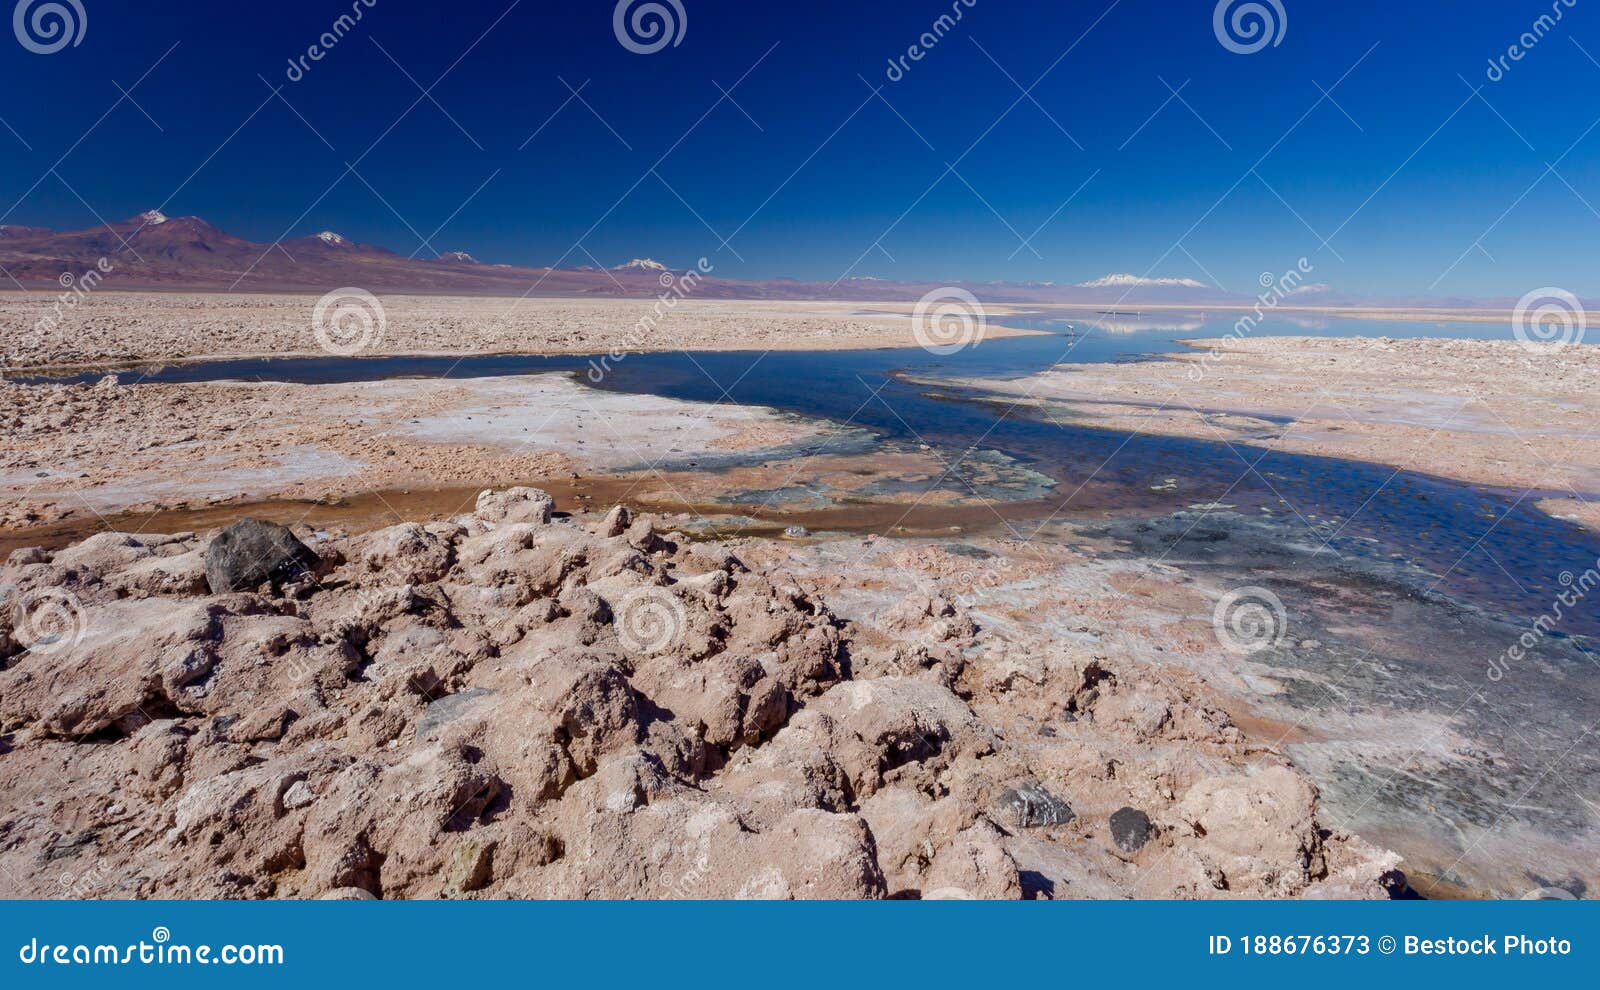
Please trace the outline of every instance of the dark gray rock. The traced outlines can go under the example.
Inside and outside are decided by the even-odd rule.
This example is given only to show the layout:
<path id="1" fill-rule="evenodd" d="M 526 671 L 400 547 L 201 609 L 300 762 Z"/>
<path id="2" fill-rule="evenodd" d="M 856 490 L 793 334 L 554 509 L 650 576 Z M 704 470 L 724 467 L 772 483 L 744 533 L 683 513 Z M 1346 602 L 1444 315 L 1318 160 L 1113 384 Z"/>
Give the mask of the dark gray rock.
<path id="1" fill-rule="evenodd" d="M 1003 819 L 1018 827 L 1027 828 L 1066 825 L 1076 816 L 1068 803 L 1052 794 L 1036 783 L 1021 787 L 1005 791 L 998 800 L 996 807 Z"/>
<path id="2" fill-rule="evenodd" d="M 1111 816 L 1110 823 L 1112 838 L 1118 849 L 1126 853 L 1133 853 L 1144 847 L 1151 837 L 1152 829 L 1150 820 L 1145 813 L 1131 807 L 1123 807 Z"/>
<path id="3" fill-rule="evenodd" d="M 463 716 L 481 700 L 491 696 L 496 692 L 486 689 L 472 688 L 444 697 L 430 703 L 425 709 L 417 724 L 416 734 L 419 739 L 425 739 L 438 729 Z"/>
<path id="4" fill-rule="evenodd" d="M 221 594 L 251 590 L 268 581 L 280 585 L 302 579 L 313 574 L 320 561 L 316 553 L 306 546 L 286 527 L 253 519 L 245 519 L 229 527 L 212 540 L 205 553 L 206 577 L 212 593 Z"/>

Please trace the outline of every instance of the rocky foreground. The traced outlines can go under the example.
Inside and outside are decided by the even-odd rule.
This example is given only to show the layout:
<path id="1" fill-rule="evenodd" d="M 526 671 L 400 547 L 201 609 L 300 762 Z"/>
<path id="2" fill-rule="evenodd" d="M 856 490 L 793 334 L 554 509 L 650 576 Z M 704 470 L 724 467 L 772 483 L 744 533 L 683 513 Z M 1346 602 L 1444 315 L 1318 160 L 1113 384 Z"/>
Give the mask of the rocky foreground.
<path id="1" fill-rule="evenodd" d="M 473 515 L 348 538 L 256 526 L 233 527 L 222 539 L 104 533 L 60 551 L 18 550 L 0 571 L 8 606 L 0 619 L 0 897 L 636 897 L 1383 897 L 1403 886 L 1393 856 L 1321 827 L 1315 788 L 1279 754 L 1252 745 L 1191 679 L 1128 656 L 1099 656 L 1075 646 L 974 653 L 977 626 L 961 609 L 938 597 L 907 599 L 870 630 L 838 619 L 820 597 L 778 569 L 754 570 L 722 545 L 693 543 L 626 512 L 556 519 L 543 492 L 519 489 L 483 494 Z"/>

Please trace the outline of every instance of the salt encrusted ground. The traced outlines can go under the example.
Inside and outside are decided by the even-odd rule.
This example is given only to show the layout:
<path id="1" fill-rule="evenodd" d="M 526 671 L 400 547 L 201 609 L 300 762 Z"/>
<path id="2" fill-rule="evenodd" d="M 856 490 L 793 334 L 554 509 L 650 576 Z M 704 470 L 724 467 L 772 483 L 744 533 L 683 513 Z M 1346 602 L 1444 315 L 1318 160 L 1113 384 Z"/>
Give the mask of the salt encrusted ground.
<path id="1" fill-rule="evenodd" d="M 751 452 L 829 435 L 833 429 L 761 409 L 622 395 L 592 390 L 559 373 L 525 377 L 460 381 L 433 379 L 338 385 L 224 383 L 120 386 L 108 379 L 95 386 L 0 384 L 0 422 L 10 440 L 0 452 L 0 529 L 119 511 L 269 498 L 318 499 L 416 486 L 481 485 L 559 477 L 668 460 L 698 451 Z"/>
<path id="2" fill-rule="evenodd" d="M 1600 457 L 1600 347 L 1580 345 L 1531 351 L 1518 343 L 1428 339 L 1230 338 L 1189 342 L 1191 349 L 1165 360 L 1120 364 L 1065 365 L 1030 377 L 1004 381 L 968 380 L 966 384 L 1046 409 L 1049 416 L 1118 429 L 1197 437 L 1293 452 L 1361 460 L 1521 492 L 1532 488 L 1546 510 L 1599 526 Z"/>
<path id="3" fill-rule="evenodd" d="M 903 303 L 715 301 L 683 298 L 664 308 L 654 299 L 505 298 L 381 295 L 382 319 L 372 321 L 373 330 L 351 321 L 348 334 L 329 332 L 329 340 L 362 354 L 597 354 L 610 351 L 827 350 L 916 346 L 909 318 L 915 306 Z M 11 369 L 242 356 L 328 356 L 316 332 L 317 295 L 279 295 L 97 292 L 82 305 L 66 311 L 58 326 L 39 329 L 40 320 L 49 310 L 45 295 L 0 291 L 0 354 Z M 1032 333 L 989 324 L 985 336 L 996 338 Z"/>

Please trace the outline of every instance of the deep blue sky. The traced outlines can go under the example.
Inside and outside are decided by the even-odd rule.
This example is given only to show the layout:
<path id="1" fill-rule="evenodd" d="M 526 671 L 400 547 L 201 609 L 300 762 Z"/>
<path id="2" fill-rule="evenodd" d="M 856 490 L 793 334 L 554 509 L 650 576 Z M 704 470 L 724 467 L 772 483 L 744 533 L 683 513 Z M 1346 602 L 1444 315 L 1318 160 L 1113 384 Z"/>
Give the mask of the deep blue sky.
<path id="1" fill-rule="evenodd" d="M 684 266 L 708 255 L 722 276 L 833 279 L 848 271 L 892 277 L 1082 281 L 1112 272 L 1191 277 L 1252 293 L 1258 275 L 1310 256 L 1317 280 L 1365 295 L 1516 296 L 1546 284 L 1597 296 L 1600 194 L 1600 70 L 1578 46 L 1600 58 L 1600 13 L 1583 0 L 1500 83 L 1486 80 L 1486 67 L 1552 6 L 1550 0 L 1281 0 L 1289 16 L 1282 45 L 1251 55 L 1230 54 L 1213 35 L 1213 0 L 978 1 L 954 30 L 899 83 L 886 81 L 886 66 L 951 6 L 949 0 L 773 2 L 682 0 L 689 17 L 682 45 L 649 56 L 629 53 L 612 34 L 613 1 L 457 0 L 448 3 L 383 0 L 299 83 L 286 81 L 287 61 L 318 39 L 351 0 L 227 3 L 83 0 L 89 24 L 80 46 L 38 56 L 0 34 L 0 116 L 20 138 L 0 127 L 0 222 L 78 228 L 161 205 L 260 241 L 330 229 L 409 253 L 443 224 L 432 245 L 517 264 L 613 264 L 643 254 Z M 440 109 L 421 95 L 379 45 L 425 86 L 450 70 L 433 92 Z M 1099 20 L 1032 93 L 1002 116 L 1030 83 Z M 1221 137 L 1172 99 L 1165 78 Z M 731 103 L 716 100 L 748 70 Z M 129 103 L 112 104 L 148 70 Z M 563 77 L 606 122 L 568 94 Z M 259 73 L 293 106 L 271 99 Z"/>

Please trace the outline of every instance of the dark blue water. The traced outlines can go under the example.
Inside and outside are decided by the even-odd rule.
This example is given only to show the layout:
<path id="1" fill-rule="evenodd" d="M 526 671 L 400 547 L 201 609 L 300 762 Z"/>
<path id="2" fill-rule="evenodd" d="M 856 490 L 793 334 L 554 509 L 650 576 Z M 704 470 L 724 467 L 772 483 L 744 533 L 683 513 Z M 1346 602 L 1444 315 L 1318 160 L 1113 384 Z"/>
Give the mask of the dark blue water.
<path id="1" fill-rule="evenodd" d="M 123 372 L 123 381 L 195 382 L 231 379 L 332 383 L 411 377 L 471 378 L 572 370 L 599 389 L 691 400 L 759 405 L 867 428 L 888 439 L 929 444 L 951 461 L 977 450 L 998 450 L 1057 480 L 1058 486 L 1036 516 L 1073 519 L 1115 512 L 1160 513 L 1198 503 L 1223 503 L 1247 512 L 1271 511 L 1298 541 L 1339 551 L 1402 556 L 1441 576 L 1440 592 L 1499 611 L 1528 616 L 1548 609 L 1562 572 L 1583 573 L 1600 558 L 1600 538 L 1536 510 L 1528 498 L 1365 463 L 1271 452 L 1258 446 L 1140 435 L 1096 428 L 1091 421 L 1052 423 L 995 397 L 913 383 L 943 377 L 1021 377 L 1060 363 L 1140 360 L 1175 351 L 1181 339 L 1226 336 L 1235 318 L 1162 318 L 1165 328 L 1130 314 L 1077 320 L 1007 318 L 1007 323 L 1049 331 L 1046 335 L 987 341 L 946 358 L 918 349 L 815 352 L 653 353 L 611 358 L 509 356 L 325 358 L 225 361 Z M 1510 328 L 1492 324 L 1428 324 L 1341 320 L 1273 321 L 1262 322 L 1257 335 L 1507 338 Z M 1584 616 L 1569 631 L 1600 634 L 1600 618 Z"/>

